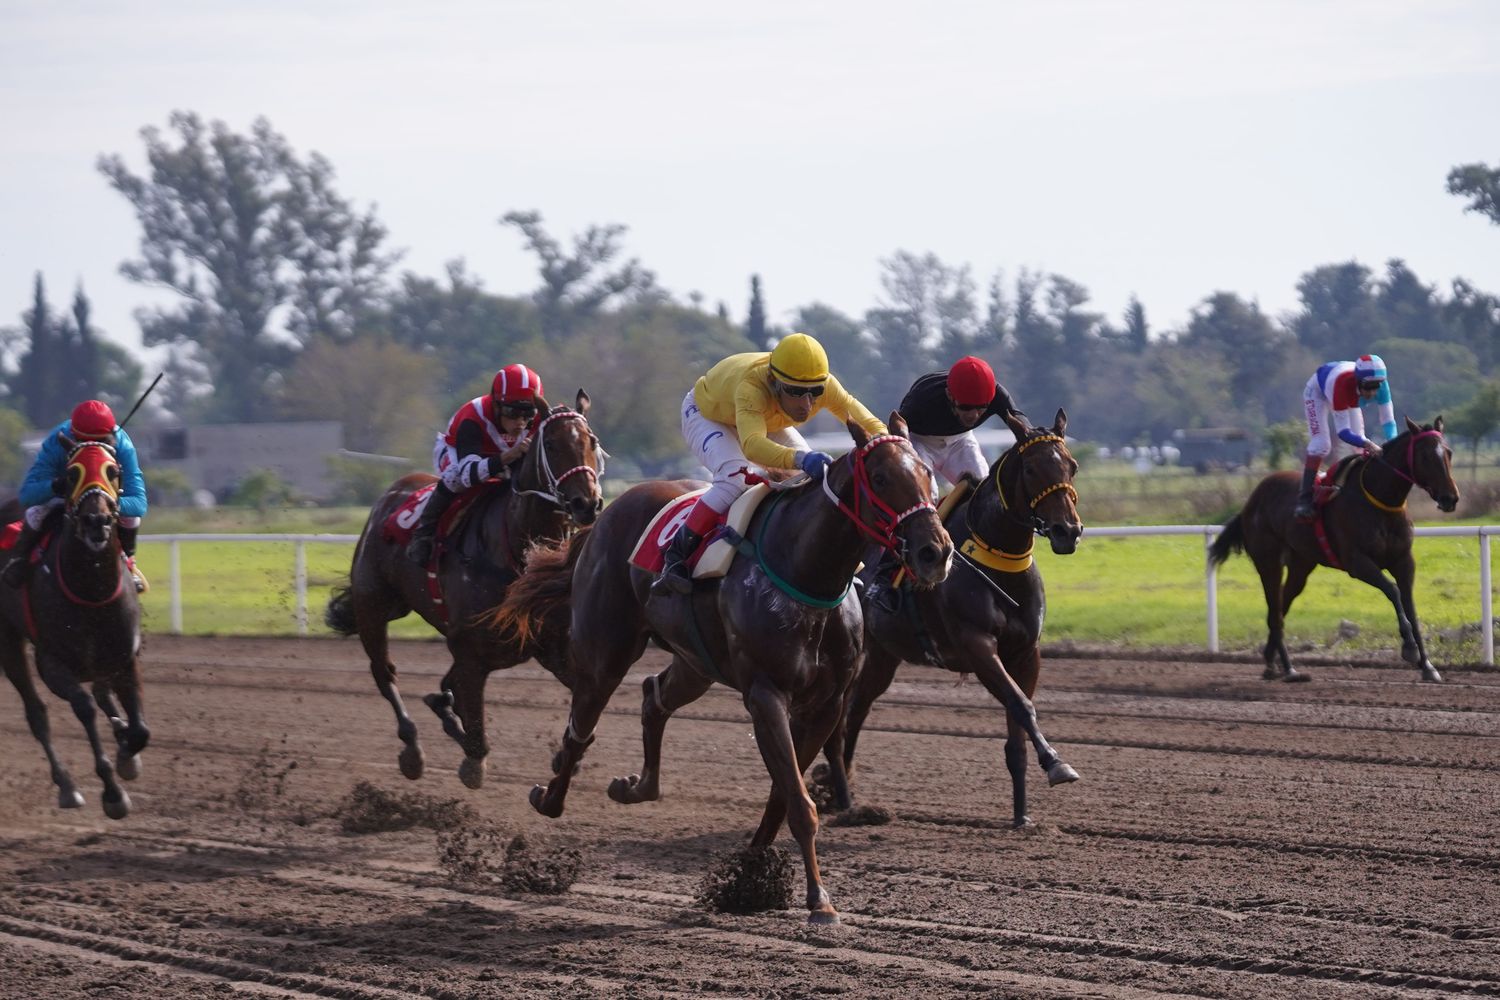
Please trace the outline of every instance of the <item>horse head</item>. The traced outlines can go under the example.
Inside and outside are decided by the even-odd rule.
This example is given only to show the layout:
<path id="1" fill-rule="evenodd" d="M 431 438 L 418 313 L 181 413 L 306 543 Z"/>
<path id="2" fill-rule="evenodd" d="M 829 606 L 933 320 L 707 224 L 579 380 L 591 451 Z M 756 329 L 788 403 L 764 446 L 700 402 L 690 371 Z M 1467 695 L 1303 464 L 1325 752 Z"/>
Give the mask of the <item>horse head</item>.
<path id="1" fill-rule="evenodd" d="M 539 411 L 532 431 L 535 443 L 528 453 L 514 485 L 517 495 L 538 497 L 555 505 L 579 526 L 591 525 L 604 505 L 599 481 L 608 456 L 586 419 L 592 402 L 584 389 L 579 389 L 572 409 L 563 404 L 549 408 L 544 400 L 539 400 Z"/>
<path id="2" fill-rule="evenodd" d="M 1407 431 L 1388 442 L 1382 448 L 1382 460 L 1394 470 L 1428 493 L 1443 512 L 1451 512 L 1456 509 L 1459 498 L 1459 491 L 1452 477 L 1451 468 L 1452 453 L 1443 436 L 1444 419 L 1439 415 L 1430 426 L 1420 426 L 1406 417 Z"/>
<path id="3" fill-rule="evenodd" d="M 911 445 L 907 425 L 899 413 L 893 412 L 888 424 L 889 433 L 872 437 L 851 420 L 847 425 L 856 447 L 831 468 L 829 473 L 845 481 L 836 486 L 825 479 L 825 487 L 839 494 L 852 487 L 854 497 L 852 513 L 864 531 L 900 557 L 918 586 L 929 587 L 941 582 L 949 574 L 955 548 L 930 499 L 934 493 L 932 473 Z"/>
<path id="4" fill-rule="evenodd" d="M 92 440 L 77 442 L 63 435 L 60 442 L 68 453 L 63 477 L 66 503 L 65 510 L 69 524 L 67 534 L 79 541 L 90 553 L 97 555 L 106 552 L 117 534 L 118 514 L 117 509 L 121 475 L 114 448 L 105 442 Z"/>
<path id="5" fill-rule="evenodd" d="M 1077 492 L 1072 483 L 1079 466 L 1065 445 L 1067 415 L 1060 407 L 1050 428 L 1032 426 L 1023 415 L 1015 412 L 1006 414 L 1004 419 L 1017 439 L 1006 457 L 1015 457 L 1017 471 L 1014 475 L 1014 496 L 1007 498 L 1005 483 L 998 482 L 1001 502 L 1009 512 L 1013 506 L 1019 510 L 1011 516 L 1029 517 L 1036 532 L 1047 537 L 1055 554 L 1072 554 L 1084 529 L 1077 511 Z"/>

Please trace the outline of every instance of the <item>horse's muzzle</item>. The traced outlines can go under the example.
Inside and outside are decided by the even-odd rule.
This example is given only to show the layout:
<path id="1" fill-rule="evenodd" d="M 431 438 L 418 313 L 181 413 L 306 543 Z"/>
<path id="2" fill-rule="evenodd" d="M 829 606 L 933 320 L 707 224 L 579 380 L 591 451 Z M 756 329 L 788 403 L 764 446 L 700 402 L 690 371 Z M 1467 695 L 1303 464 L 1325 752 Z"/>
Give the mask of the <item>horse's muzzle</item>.
<path id="1" fill-rule="evenodd" d="M 1434 494 L 1433 498 L 1437 504 L 1440 510 L 1446 513 L 1452 512 L 1456 509 L 1459 499 L 1456 493 L 1446 493 L 1442 494 Z"/>
<path id="2" fill-rule="evenodd" d="M 940 544 L 934 541 L 924 543 L 907 553 L 905 561 L 917 584 L 924 587 L 935 586 L 946 578 L 951 568 L 954 552 L 954 548 L 950 540 Z"/>
<path id="3" fill-rule="evenodd" d="M 592 525 L 604 505 L 602 496 L 592 498 L 584 496 L 570 498 L 567 502 L 567 510 L 570 518 L 580 526 Z"/>
<path id="4" fill-rule="evenodd" d="M 1071 524 L 1055 523 L 1047 527 L 1045 534 L 1055 554 L 1066 555 L 1074 553 L 1083 530 L 1081 524 Z"/>

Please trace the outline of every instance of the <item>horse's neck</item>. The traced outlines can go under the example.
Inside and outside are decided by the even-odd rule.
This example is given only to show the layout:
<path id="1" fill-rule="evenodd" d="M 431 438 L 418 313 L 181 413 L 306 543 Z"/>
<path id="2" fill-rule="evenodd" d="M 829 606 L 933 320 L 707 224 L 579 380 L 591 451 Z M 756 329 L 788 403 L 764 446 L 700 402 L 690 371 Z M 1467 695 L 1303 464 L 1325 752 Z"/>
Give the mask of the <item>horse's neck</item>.
<path id="1" fill-rule="evenodd" d="M 1410 468 L 1398 469 L 1389 459 L 1382 456 L 1381 460 L 1367 459 L 1362 473 L 1365 479 L 1365 488 L 1380 501 L 1391 506 L 1400 506 L 1404 504 L 1414 484 L 1414 475 Z M 1396 448 L 1397 453 L 1401 454 L 1401 448 Z"/>
<path id="2" fill-rule="evenodd" d="M 762 556 L 779 576 L 804 593 L 826 596 L 843 589 L 852 578 L 863 554 L 864 538 L 851 519 L 829 500 L 820 484 L 813 484 L 762 508 L 767 521 L 757 530 Z"/>
<path id="3" fill-rule="evenodd" d="M 94 552 L 74 536 L 72 524 L 65 520 L 59 528 L 55 543 L 56 567 L 60 585 L 66 588 L 69 593 L 83 600 L 94 601 L 106 599 L 119 588 L 122 569 L 118 538 L 112 538 L 110 544 L 101 552 Z"/>
<path id="4" fill-rule="evenodd" d="M 518 490 L 532 487 L 519 487 L 513 479 L 512 485 L 503 501 L 506 508 L 504 517 L 507 554 L 512 563 L 519 565 L 527 548 L 533 543 L 540 540 L 555 541 L 565 535 L 566 519 L 561 509 L 538 496 L 521 494 Z"/>
<path id="5" fill-rule="evenodd" d="M 976 491 L 967 508 L 967 521 L 970 532 L 988 545 L 1008 553 L 1018 554 L 1031 548 L 1034 531 L 1022 498 L 1017 494 L 1015 477 L 1020 475 L 1019 467 L 1015 466 L 1010 483 L 1002 482 L 1000 475 L 990 474 Z M 1014 466 L 1019 459 L 1015 453 L 1008 453 L 1006 464 Z M 1009 491 L 1009 495 L 1002 498 L 1001 490 Z"/>

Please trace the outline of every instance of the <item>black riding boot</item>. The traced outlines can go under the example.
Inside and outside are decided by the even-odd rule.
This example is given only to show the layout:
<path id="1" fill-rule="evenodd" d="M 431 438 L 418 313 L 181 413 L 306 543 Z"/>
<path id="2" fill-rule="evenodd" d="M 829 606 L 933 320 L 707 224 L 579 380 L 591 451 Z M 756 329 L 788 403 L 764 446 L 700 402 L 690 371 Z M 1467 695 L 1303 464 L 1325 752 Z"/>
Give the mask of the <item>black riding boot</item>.
<path id="1" fill-rule="evenodd" d="M 895 578 L 901 567 L 901 560 L 889 551 L 883 551 L 879 560 L 867 591 L 867 599 L 871 605 L 891 614 L 900 609 L 900 591 L 895 582 Z"/>
<path id="2" fill-rule="evenodd" d="M 29 524 L 23 520 L 21 529 L 11 550 L 10 560 L 0 572 L 0 581 L 13 588 L 19 588 L 28 581 L 31 573 L 30 555 L 41 535 L 41 531 L 32 529 Z"/>
<path id="3" fill-rule="evenodd" d="M 407 558 L 419 565 L 426 566 L 432 557 L 437 526 L 442 515 L 451 504 L 457 495 L 446 487 L 445 483 L 439 482 L 434 488 L 424 507 L 419 521 L 405 551 Z"/>
<path id="4" fill-rule="evenodd" d="M 1314 503 L 1314 487 L 1320 463 L 1316 464 L 1309 462 L 1304 465 L 1301 485 L 1294 513 L 1296 519 L 1302 521 L 1313 521 L 1316 516 L 1316 509 Z"/>
<path id="5" fill-rule="evenodd" d="M 702 536 L 683 525 L 674 536 L 664 554 L 664 562 L 661 572 L 651 585 L 651 592 L 658 594 L 676 593 L 687 594 L 692 593 L 693 585 L 687 561 L 703 541 Z"/>

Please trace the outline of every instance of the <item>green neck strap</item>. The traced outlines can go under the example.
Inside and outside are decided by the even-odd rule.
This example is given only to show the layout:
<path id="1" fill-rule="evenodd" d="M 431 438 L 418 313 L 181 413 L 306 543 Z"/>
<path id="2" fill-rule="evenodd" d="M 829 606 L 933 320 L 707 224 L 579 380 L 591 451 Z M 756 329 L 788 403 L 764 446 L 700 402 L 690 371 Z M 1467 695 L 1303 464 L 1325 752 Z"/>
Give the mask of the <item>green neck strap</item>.
<path id="1" fill-rule="evenodd" d="M 814 608 L 829 609 L 839 606 L 846 598 L 853 584 L 852 577 L 840 595 L 831 599 L 818 598 L 804 593 L 777 574 L 768 564 L 764 556 L 764 535 L 774 510 L 785 494 L 778 491 L 774 496 L 763 517 L 756 537 L 755 548 L 758 565 L 767 578 L 781 591 L 800 603 Z"/>

